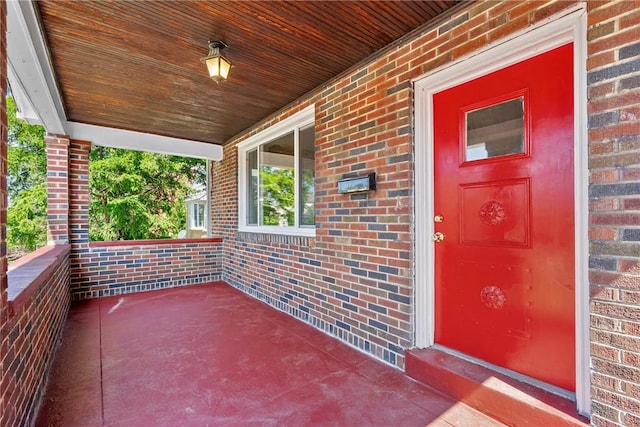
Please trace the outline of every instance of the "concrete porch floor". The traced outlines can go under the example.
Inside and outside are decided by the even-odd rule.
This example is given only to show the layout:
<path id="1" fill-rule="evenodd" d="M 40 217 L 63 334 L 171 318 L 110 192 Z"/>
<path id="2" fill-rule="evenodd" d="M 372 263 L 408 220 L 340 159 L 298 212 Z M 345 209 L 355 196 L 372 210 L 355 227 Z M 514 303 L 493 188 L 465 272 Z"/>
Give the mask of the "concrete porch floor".
<path id="1" fill-rule="evenodd" d="M 377 361 L 305 324 L 242 293 L 223 282 L 91 300 L 72 305 L 35 426 L 93 427 L 98 426 L 305 426 L 497 426 L 501 424 L 477 411 L 409 378 L 401 372 Z"/>

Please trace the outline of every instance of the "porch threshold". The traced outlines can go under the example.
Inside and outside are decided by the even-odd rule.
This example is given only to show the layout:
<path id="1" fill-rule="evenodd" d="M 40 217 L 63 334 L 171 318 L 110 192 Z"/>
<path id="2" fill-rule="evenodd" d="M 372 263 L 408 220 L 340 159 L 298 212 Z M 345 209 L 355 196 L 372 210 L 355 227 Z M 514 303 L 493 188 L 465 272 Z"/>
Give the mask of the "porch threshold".
<path id="1" fill-rule="evenodd" d="M 406 352 L 406 371 L 407 375 L 448 395 L 455 399 L 468 405 L 482 413 L 504 423 L 520 426 L 588 426 L 589 421 L 577 413 L 575 402 L 526 383 L 519 381 L 480 365 L 435 348 L 410 350 Z"/>

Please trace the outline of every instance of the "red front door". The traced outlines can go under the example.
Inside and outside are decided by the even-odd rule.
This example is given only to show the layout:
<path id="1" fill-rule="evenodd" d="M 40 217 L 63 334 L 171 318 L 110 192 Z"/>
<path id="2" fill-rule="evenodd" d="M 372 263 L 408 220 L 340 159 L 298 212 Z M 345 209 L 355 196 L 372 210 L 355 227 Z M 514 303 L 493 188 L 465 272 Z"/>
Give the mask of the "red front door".
<path id="1" fill-rule="evenodd" d="M 435 231 L 435 263 L 435 338 L 437 343 L 491 363 L 569 390 L 575 390 L 573 130 L 573 46 L 569 44 L 434 95 Z"/>

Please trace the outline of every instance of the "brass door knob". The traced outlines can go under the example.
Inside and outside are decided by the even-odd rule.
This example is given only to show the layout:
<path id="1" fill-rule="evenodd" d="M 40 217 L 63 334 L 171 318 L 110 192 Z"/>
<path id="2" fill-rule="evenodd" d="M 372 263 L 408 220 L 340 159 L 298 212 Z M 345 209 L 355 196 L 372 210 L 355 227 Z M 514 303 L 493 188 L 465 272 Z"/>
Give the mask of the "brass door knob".
<path id="1" fill-rule="evenodd" d="M 445 236 L 444 235 L 444 234 L 440 232 L 437 232 L 433 234 L 432 238 L 434 242 L 438 243 L 443 241 Z"/>

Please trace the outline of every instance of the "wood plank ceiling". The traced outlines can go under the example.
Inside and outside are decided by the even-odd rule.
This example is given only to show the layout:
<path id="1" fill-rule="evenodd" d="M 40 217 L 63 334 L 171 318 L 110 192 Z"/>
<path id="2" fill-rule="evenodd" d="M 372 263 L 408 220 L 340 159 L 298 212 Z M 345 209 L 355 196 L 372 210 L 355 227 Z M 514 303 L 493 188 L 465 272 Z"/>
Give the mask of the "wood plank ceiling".
<path id="1" fill-rule="evenodd" d="M 222 144 L 238 133 L 283 107 L 411 31 L 427 23 L 455 4 L 455 0 L 431 1 L 208 1 L 82 1 L 40 0 L 37 5 L 65 106 L 68 120 L 84 123 Z M 209 79 L 204 66 L 199 59 L 208 53 L 207 40 L 222 40 L 229 46 L 224 53 L 234 65 L 227 81 L 218 85 Z"/>

